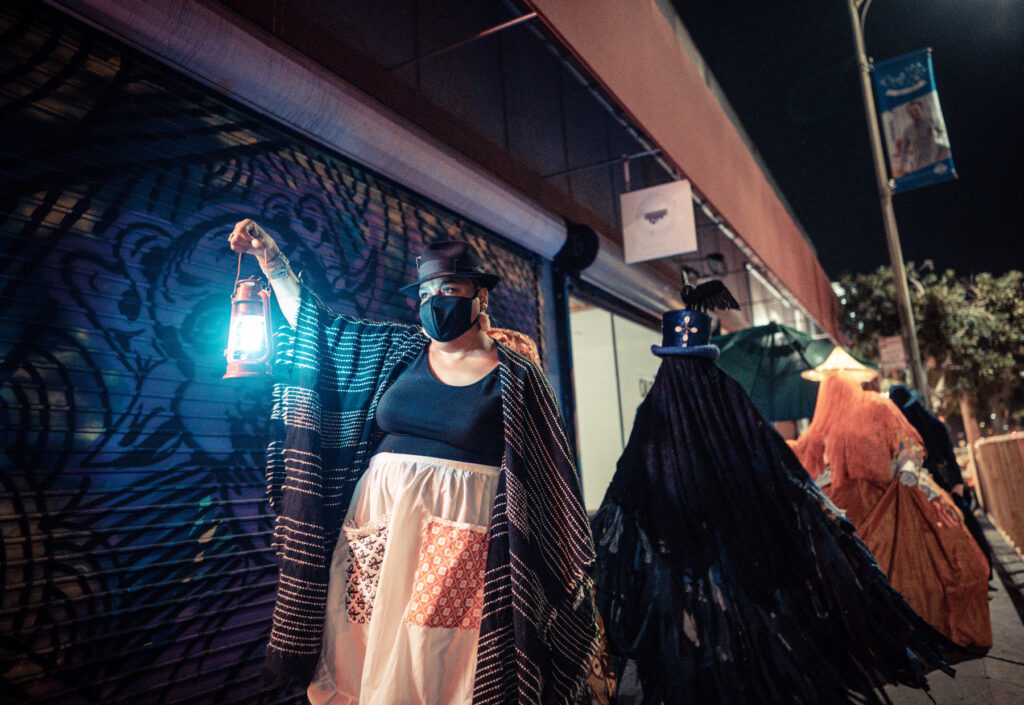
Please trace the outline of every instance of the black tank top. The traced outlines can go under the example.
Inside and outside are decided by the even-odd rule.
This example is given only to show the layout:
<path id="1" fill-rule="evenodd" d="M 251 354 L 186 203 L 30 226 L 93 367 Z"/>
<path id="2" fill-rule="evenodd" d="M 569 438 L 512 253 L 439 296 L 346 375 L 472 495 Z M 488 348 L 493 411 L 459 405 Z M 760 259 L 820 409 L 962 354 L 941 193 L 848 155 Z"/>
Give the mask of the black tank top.
<path id="1" fill-rule="evenodd" d="M 440 381 L 430 372 L 426 347 L 382 396 L 376 409 L 376 423 L 386 433 L 377 451 L 419 455 L 494 466 L 500 465 L 504 449 L 503 419 L 498 367 L 477 382 L 464 386 L 451 386 Z"/>

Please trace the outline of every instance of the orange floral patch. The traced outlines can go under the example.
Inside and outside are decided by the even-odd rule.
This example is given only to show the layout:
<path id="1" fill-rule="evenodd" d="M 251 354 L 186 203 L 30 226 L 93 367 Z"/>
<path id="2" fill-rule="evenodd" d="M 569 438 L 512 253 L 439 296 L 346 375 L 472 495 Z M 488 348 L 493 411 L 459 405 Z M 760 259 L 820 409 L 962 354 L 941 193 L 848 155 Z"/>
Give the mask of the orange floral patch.
<path id="1" fill-rule="evenodd" d="M 404 616 L 405 623 L 426 627 L 479 629 L 482 612 L 484 575 L 486 564 L 488 539 L 486 531 L 459 527 L 433 520 L 428 525 L 415 576 L 412 595 Z"/>

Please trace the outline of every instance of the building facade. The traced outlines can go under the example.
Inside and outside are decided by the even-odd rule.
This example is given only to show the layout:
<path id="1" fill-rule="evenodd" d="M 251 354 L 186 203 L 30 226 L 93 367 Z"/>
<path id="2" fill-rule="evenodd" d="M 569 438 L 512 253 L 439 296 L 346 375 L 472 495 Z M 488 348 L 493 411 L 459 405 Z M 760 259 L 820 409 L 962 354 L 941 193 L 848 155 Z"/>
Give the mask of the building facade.
<path id="1" fill-rule="evenodd" d="M 267 383 L 221 379 L 235 257 L 225 246 L 233 223 L 250 216 L 270 230 L 308 283 L 337 311 L 377 319 L 416 321 L 415 304 L 397 289 L 411 279 L 422 243 L 450 236 L 470 240 L 504 279 L 491 304 L 495 323 L 534 336 L 577 441 L 586 503 L 596 508 L 658 360 L 649 354 L 661 310 L 678 307 L 679 266 L 725 278 L 744 308 L 720 321 L 729 330 L 773 319 L 826 335 L 836 332 L 835 303 L 814 254 L 666 4 L 543 2 L 365 2 L 200 0 L 12 2 L 0 9 L 0 111 L 5 138 L 0 212 L 2 462 L 4 687 L 17 703 L 207 703 L 300 702 L 296 694 L 261 694 L 259 670 L 276 585 L 262 475 Z M 627 175 L 633 190 L 685 177 L 693 182 L 699 251 L 676 262 L 631 266 L 623 263 L 619 206 Z"/>

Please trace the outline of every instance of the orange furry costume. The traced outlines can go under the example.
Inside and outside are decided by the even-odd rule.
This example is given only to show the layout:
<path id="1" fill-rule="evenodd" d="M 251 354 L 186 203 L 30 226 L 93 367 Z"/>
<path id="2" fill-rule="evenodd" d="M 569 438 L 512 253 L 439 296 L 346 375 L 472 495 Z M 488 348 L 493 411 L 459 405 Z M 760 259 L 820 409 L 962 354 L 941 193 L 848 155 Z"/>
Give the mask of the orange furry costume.
<path id="1" fill-rule="evenodd" d="M 964 525 L 962 515 L 949 496 L 922 467 L 923 445 L 919 435 L 892 402 L 878 393 L 862 390 L 857 383 L 840 374 L 826 377 L 820 387 L 812 424 L 798 440 L 790 443 L 805 468 L 835 504 L 844 510 L 891 583 L 923 618 L 957 644 L 988 648 L 992 643 L 987 590 L 988 567 L 984 556 Z"/>

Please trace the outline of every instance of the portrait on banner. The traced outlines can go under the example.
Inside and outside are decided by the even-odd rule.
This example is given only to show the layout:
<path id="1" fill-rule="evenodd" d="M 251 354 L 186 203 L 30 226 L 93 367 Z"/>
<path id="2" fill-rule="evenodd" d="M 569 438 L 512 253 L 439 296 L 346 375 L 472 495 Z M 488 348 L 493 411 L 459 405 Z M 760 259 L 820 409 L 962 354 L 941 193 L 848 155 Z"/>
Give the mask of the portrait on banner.
<path id="1" fill-rule="evenodd" d="M 956 178 L 948 134 L 942 112 L 936 87 L 930 49 L 925 49 L 873 64 L 872 70 L 886 144 L 892 189 L 896 193 Z"/>
<path id="2" fill-rule="evenodd" d="M 896 140 L 890 140 L 891 147 L 889 157 L 894 179 L 949 159 L 951 155 L 949 140 L 935 91 L 888 110 L 882 117 L 887 133 L 896 136 Z"/>

